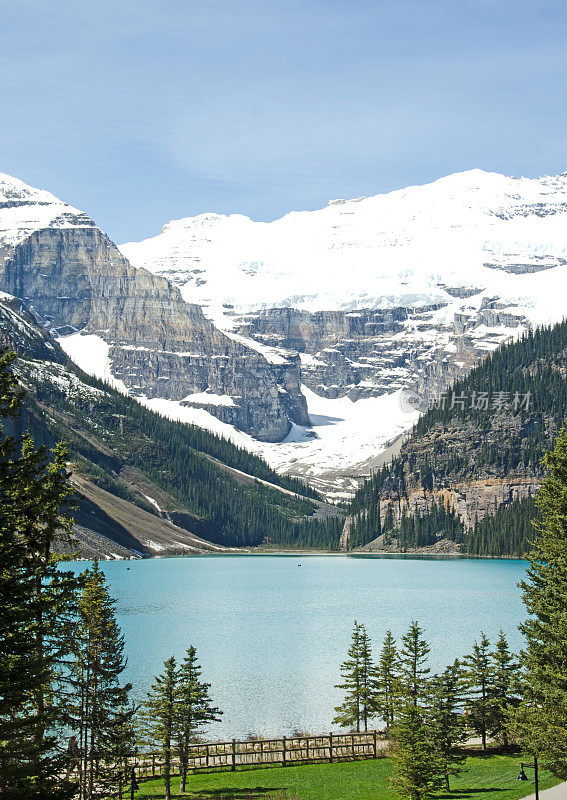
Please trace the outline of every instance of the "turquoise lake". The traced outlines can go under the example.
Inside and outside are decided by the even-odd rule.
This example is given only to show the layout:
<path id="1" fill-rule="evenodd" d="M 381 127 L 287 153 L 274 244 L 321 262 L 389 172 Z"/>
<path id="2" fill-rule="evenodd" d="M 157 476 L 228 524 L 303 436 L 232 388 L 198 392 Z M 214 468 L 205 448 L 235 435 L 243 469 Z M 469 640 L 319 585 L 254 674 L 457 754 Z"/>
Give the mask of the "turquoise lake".
<path id="1" fill-rule="evenodd" d="M 525 561 L 446 558 L 332 556 L 242 556 L 238 555 L 108 562 L 101 564 L 117 602 L 117 617 L 126 641 L 128 663 L 126 678 L 134 684 L 134 695 L 140 700 L 170 654 L 181 658 L 189 645 L 195 645 L 215 703 L 225 711 L 221 722 L 208 727 L 207 739 L 242 738 L 250 734 L 289 735 L 296 731 L 317 733 L 330 730 L 334 706 L 341 702 L 341 691 L 333 687 L 339 680 L 339 664 L 345 658 L 354 620 L 365 624 L 376 655 L 388 627 L 398 639 L 414 618 L 423 626 L 431 648 L 431 665 L 433 672 L 468 652 L 482 629 L 492 641 L 503 628 L 516 651 L 522 646 L 517 626 L 525 615 L 518 583 L 524 575 Z M 73 565 L 83 570 L 85 563 Z"/>

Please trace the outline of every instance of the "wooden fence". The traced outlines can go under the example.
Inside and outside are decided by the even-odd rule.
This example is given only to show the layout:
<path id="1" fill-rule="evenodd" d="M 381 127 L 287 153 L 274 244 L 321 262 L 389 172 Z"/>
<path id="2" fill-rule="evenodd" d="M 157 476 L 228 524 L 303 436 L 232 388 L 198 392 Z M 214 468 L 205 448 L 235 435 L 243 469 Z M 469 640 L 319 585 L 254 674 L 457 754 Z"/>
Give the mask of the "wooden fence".
<path id="1" fill-rule="evenodd" d="M 272 766 L 285 766 L 309 763 L 335 762 L 376 758 L 384 754 L 387 743 L 382 733 L 375 731 L 364 733 L 348 733 L 285 737 L 278 739 L 256 739 L 191 745 L 190 749 L 189 762 L 189 770 L 193 772 L 235 770 L 239 768 L 251 769 Z M 130 765 L 135 767 L 137 779 L 145 779 L 162 776 L 163 763 L 159 755 L 151 753 L 140 753 L 131 760 Z M 172 772 L 179 774 L 179 759 L 173 758 Z"/>

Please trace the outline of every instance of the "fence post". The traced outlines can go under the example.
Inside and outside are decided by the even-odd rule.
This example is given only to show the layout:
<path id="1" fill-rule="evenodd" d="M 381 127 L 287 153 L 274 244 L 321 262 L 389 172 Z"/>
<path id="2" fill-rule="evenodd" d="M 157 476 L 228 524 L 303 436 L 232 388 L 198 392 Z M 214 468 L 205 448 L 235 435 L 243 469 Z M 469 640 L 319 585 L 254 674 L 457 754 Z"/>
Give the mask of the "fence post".
<path id="1" fill-rule="evenodd" d="M 231 771 L 235 771 L 236 763 L 236 741 L 234 738 L 232 741 L 232 760 Z"/>
<path id="2" fill-rule="evenodd" d="M 287 737 L 283 736 L 282 744 L 282 760 L 283 766 L 286 766 L 286 738 Z"/>
<path id="3" fill-rule="evenodd" d="M 330 763 L 333 763 L 333 739 L 332 741 L 333 736 L 332 731 L 329 735 L 329 759 Z"/>
<path id="4" fill-rule="evenodd" d="M 208 769 L 209 765 L 209 744 L 206 744 L 206 766 Z"/>
<path id="5" fill-rule="evenodd" d="M 355 734 L 351 734 L 351 749 L 353 760 L 355 759 Z"/>
<path id="6" fill-rule="evenodd" d="M 377 757 L 377 738 L 376 730 L 374 730 L 373 735 L 373 747 L 374 759 L 378 758 Z"/>
<path id="7" fill-rule="evenodd" d="M 155 776 L 155 753 L 152 753 L 152 776 Z"/>
<path id="8" fill-rule="evenodd" d="M 309 737 L 307 737 L 306 740 L 306 761 L 309 761 Z"/>

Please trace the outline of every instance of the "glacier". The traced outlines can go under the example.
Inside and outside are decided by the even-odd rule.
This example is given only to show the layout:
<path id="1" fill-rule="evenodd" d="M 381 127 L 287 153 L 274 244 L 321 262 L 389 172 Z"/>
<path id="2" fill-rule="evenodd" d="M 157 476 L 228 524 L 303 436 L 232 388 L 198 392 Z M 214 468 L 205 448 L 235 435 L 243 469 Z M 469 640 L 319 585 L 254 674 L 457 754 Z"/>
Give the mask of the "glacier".
<path id="1" fill-rule="evenodd" d="M 531 321 L 537 324 L 562 318 L 562 301 L 556 291 L 567 289 L 567 174 L 536 179 L 507 177 L 477 169 L 444 177 L 428 185 L 412 187 L 372 197 L 334 201 L 318 211 L 292 212 L 273 222 L 255 222 L 242 215 L 203 214 L 166 223 L 159 235 L 142 241 L 122 244 L 120 248 L 130 262 L 168 278 L 181 288 L 184 299 L 199 305 L 222 327 L 227 327 L 226 311 L 246 312 L 275 307 L 291 307 L 308 311 L 379 309 L 401 306 L 416 307 L 438 302 L 449 304 L 451 313 L 463 305 L 478 307 L 483 297 L 498 296 L 523 309 Z M 477 290 L 465 302 L 455 302 L 455 289 Z"/>

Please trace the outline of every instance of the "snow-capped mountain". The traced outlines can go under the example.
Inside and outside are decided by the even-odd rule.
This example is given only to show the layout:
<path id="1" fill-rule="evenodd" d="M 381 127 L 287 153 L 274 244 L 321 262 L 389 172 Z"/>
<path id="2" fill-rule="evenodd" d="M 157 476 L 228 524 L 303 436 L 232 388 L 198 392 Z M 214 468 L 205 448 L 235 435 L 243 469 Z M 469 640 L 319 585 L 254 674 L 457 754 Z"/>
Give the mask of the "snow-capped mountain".
<path id="1" fill-rule="evenodd" d="M 416 420 L 416 409 L 404 401 L 406 389 L 428 394 L 444 389 L 505 340 L 519 335 L 529 325 L 562 319 L 567 286 L 567 175 L 537 179 L 516 179 L 475 170 L 384 195 L 331 203 L 320 211 L 291 213 L 271 223 L 258 223 L 240 215 L 208 214 L 169 223 L 157 237 L 117 248 L 89 217 L 50 194 L 0 174 L 0 289 L 25 301 L 39 320 L 59 336 L 65 351 L 86 371 L 108 378 L 159 413 L 217 431 L 265 457 L 277 469 L 305 477 L 333 495 L 352 490 L 359 476 L 381 461 L 384 448 Z"/>
<path id="2" fill-rule="evenodd" d="M 497 295 L 526 307 L 528 316 L 535 321 L 557 316 L 562 300 L 549 289 L 567 284 L 567 174 L 539 179 L 517 179 L 477 170 L 447 176 L 433 183 L 366 198 L 332 201 L 326 208 L 312 212 L 293 212 L 271 223 L 254 222 L 245 216 L 208 214 L 169 222 L 158 236 L 136 243 L 123 244 L 120 250 L 135 264 L 167 277 L 181 287 L 184 298 L 209 309 L 211 316 L 226 304 L 241 312 L 285 306 L 308 312 L 413 307 L 438 303 L 452 304 L 460 289 L 477 290 L 467 304 L 480 305 L 480 297 Z"/>

